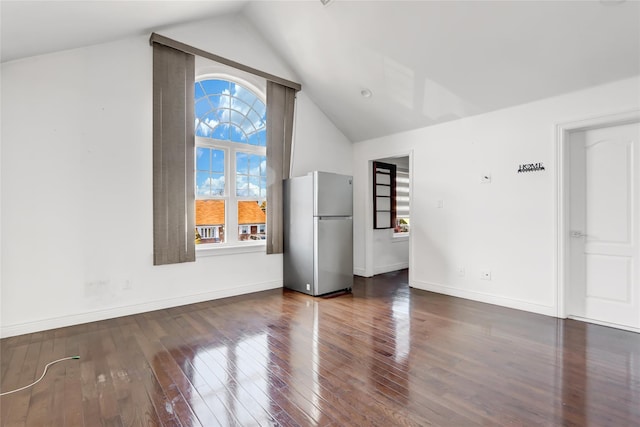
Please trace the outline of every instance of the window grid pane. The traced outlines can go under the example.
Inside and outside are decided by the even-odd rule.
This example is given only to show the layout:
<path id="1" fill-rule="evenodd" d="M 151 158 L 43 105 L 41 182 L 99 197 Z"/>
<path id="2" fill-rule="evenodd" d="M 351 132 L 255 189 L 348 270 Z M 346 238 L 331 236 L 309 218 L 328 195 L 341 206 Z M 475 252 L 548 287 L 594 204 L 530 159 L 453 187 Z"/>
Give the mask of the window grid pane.
<path id="1" fill-rule="evenodd" d="M 266 229 L 266 116 L 266 107 L 263 101 L 250 90 L 237 83 L 214 79 L 209 79 L 195 82 L 195 119 L 196 149 L 195 179 L 196 183 L 196 225 L 197 243 L 232 243 L 236 241 L 264 240 Z M 212 142 L 207 142 L 202 138 L 208 138 Z M 246 144 L 244 149 L 241 144 Z"/>
<path id="2" fill-rule="evenodd" d="M 220 200 L 215 199 L 211 200 L 196 200 L 196 243 L 225 243 L 226 204 L 225 200 Z"/>
<path id="3" fill-rule="evenodd" d="M 207 79 L 196 82 L 195 93 L 196 135 L 216 139 L 258 146 L 266 146 L 266 105 L 250 90 L 237 83 L 214 79 Z"/>
<path id="4" fill-rule="evenodd" d="M 202 198 L 225 195 L 225 176 L 224 172 L 225 158 L 224 150 L 202 147 L 196 147 L 196 196 Z"/>
<path id="5" fill-rule="evenodd" d="M 236 155 L 236 196 L 241 197 L 263 198 L 266 194 L 266 156 L 239 152 Z"/>
<path id="6" fill-rule="evenodd" d="M 242 241 L 255 240 L 265 240 L 266 224 L 266 202 L 261 203 L 257 200 L 244 200 L 242 201 L 238 201 L 238 240 Z"/>

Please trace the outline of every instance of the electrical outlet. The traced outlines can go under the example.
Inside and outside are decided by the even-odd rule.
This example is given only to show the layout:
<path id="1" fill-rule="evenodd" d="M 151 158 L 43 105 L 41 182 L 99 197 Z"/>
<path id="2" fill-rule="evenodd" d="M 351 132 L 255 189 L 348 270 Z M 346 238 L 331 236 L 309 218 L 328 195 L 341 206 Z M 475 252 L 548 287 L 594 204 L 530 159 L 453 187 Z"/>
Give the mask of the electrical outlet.
<path id="1" fill-rule="evenodd" d="M 479 277 L 483 280 L 491 280 L 491 271 L 489 270 L 482 270 L 481 273 L 481 277 Z"/>
<path id="2" fill-rule="evenodd" d="M 465 270 L 464 266 L 459 266 L 458 269 L 458 276 L 460 277 L 464 277 L 465 275 Z"/>
<path id="3" fill-rule="evenodd" d="M 310 284 L 306 284 L 306 290 L 309 291 L 311 290 Z"/>

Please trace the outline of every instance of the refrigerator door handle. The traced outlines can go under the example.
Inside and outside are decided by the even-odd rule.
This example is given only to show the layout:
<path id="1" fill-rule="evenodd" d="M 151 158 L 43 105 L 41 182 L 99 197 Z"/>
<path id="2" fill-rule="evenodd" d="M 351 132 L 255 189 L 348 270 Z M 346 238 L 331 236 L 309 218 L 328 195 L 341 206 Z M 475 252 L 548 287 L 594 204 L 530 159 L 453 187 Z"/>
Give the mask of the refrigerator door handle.
<path id="1" fill-rule="evenodd" d="M 318 219 L 323 221 L 326 220 L 352 220 L 352 216 L 319 216 Z"/>

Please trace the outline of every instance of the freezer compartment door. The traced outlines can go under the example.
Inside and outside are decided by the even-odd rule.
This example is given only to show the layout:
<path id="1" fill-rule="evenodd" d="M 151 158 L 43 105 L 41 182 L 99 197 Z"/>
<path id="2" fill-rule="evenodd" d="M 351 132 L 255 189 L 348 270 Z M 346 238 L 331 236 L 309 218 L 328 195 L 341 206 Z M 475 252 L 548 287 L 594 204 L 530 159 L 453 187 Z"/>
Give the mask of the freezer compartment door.
<path id="1" fill-rule="evenodd" d="M 313 216 L 353 216 L 353 188 L 351 176 L 317 171 L 313 173 L 314 211 Z"/>
<path id="2" fill-rule="evenodd" d="M 353 230 L 351 217 L 315 217 L 314 222 L 314 295 L 321 295 L 353 287 Z"/>

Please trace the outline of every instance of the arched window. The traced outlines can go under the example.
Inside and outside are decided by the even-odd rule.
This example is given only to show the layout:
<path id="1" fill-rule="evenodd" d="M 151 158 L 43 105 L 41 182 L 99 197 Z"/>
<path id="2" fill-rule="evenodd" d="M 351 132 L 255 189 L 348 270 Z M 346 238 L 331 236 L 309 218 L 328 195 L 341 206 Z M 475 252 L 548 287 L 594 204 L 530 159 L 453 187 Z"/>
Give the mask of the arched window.
<path id="1" fill-rule="evenodd" d="M 195 177 L 196 183 L 196 226 L 200 243 L 229 243 L 248 240 L 264 240 L 266 223 L 266 106 L 263 97 L 247 84 L 220 78 L 202 78 L 195 81 L 195 107 L 196 165 Z"/>
<path id="2" fill-rule="evenodd" d="M 226 80 L 214 79 L 207 79 L 195 82 L 195 100 L 196 136 L 230 141 L 264 147 L 266 146 L 266 105 L 255 93 L 238 83 Z"/>

